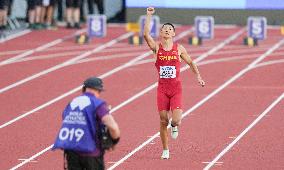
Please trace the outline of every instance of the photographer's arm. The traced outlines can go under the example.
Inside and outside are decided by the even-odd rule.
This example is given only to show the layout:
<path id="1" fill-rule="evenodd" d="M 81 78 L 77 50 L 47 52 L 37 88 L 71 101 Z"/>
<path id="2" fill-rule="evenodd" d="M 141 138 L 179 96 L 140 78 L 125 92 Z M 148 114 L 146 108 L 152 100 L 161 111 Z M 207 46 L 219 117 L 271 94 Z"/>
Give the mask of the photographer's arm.
<path id="1" fill-rule="evenodd" d="M 110 134 L 112 138 L 113 139 L 115 140 L 120 138 L 120 130 L 118 126 L 118 125 L 114 119 L 112 115 L 108 114 L 104 116 L 103 115 L 102 120 L 103 124 L 109 129 Z"/>

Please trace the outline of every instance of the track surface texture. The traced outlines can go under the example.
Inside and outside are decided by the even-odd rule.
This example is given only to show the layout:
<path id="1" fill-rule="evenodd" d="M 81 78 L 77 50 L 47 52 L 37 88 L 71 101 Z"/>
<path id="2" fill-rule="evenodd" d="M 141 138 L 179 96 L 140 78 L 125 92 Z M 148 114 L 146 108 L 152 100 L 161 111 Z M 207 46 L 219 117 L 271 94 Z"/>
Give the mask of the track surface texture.
<path id="1" fill-rule="evenodd" d="M 215 27 L 215 37 L 211 40 L 205 40 L 201 46 L 192 46 L 187 44 L 189 36 L 193 34 L 190 26 L 178 26 L 177 31 L 177 41 L 185 47 L 198 66 L 202 76 L 207 85 L 203 88 L 198 85 L 196 77 L 183 63 L 181 76 L 183 88 L 183 119 L 179 131 L 179 136 L 177 140 L 169 139 L 170 160 L 161 160 L 162 145 L 159 136 L 159 116 L 157 112 L 156 99 L 157 75 L 152 53 L 145 44 L 138 46 L 128 44 L 128 38 L 132 34 L 125 31 L 125 25 L 115 26 L 109 25 L 107 37 L 101 38 L 94 38 L 89 44 L 83 45 L 74 44 L 74 36 L 84 30 L 78 32 L 62 29 L 55 31 L 33 31 L 20 37 L 9 40 L 0 45 L 0 137 L 0 169 L 47 170 L 63 170 L 63 151 L 50 151 L 61 122 L 61 113 L 66 104 L 75 96 L 80 94 L 80 87 L 84 79 L 91 76 L 97 76 L 103 78 L 106 90 L 101 96 L 113 107 L 112 113 L 121 128 L 121 141 L 113 152 L 107 152 L 105 156 L 105 164 L 108 169 L 124 170 L 126 169 L 181 170 L 189 169 L 196 170 L 202 169 L 233 170 L 262 169 L 280 170 L 284 168 L 284 119 L 283 115 L 284 95 L 284 37 L 280 33 L 280 29 L 267 29 L 267 39 L 260 41 L 258 46 L 250 47 L 242 45 L 243 38 L 247 35 L 244 27 Z"/>

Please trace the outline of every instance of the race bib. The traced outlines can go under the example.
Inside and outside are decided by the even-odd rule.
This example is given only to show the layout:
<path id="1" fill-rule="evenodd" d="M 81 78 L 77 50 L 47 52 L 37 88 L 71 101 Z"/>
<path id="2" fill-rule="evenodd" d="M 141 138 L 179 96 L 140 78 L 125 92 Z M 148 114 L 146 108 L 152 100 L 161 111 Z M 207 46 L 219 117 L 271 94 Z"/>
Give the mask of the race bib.
<path id="1" fill-rule="evenodd" d="M 159 71 L 160 75 L 160 78 L 176 78 L 176 70 L 175 66 L 160 66 L 160 73 Z"/>

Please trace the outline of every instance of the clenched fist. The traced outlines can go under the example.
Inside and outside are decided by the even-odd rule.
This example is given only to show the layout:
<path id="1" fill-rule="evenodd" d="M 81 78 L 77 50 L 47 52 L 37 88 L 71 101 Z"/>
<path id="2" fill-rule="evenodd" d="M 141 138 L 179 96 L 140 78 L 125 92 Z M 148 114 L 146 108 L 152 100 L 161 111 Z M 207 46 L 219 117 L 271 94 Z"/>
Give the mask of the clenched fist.
<path id="1" fill-rule="evenodd" d="M 148 7 L 147 10 L 147 15 L 153 15 L 155 11 L 154 7 Z"/>

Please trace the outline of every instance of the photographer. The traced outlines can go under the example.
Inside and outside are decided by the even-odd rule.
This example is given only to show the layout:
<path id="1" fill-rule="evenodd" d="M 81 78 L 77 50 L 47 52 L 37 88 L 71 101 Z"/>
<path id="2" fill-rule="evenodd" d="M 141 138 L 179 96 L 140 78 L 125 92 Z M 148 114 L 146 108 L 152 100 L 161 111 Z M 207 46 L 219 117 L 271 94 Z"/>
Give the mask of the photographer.
<path id="1" fill-rule="evenodd" d="M 101 79 L 95 77 L 91 77 L 84 81 L 82 89 L 83 94 L 75 98 L 68 104 L 63 112 L 63 119 L 62 126 L 56 139 L 53 149 L 63 149 L 67 162 L 67 169 L 104 170 L 104 149 L 114 149 L 114 146 L 118 143 L 120 136 L 120 130 L 115 120 L 109 112 L 109 109 L 105 101 L 99 98 L 100 94 L 103 90 L 103 83 Z M 101 127 L 105 127 L 109 130 L 105 131 L 107 129 Z"/>

